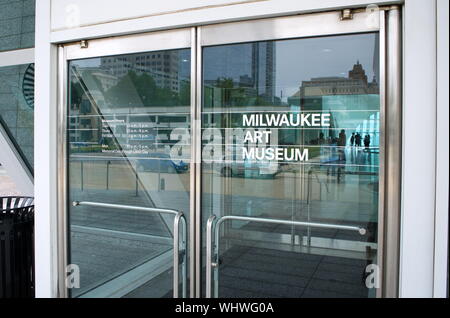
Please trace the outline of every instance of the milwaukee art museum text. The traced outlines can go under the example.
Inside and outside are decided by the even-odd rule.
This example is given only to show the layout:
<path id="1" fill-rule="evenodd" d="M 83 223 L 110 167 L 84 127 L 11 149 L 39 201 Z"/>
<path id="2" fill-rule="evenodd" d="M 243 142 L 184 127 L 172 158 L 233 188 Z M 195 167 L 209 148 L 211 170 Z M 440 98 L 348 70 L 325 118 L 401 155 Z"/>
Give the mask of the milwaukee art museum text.
<path id="1" fill-rule="evenodd" d="M 243 160 L 280 161 L 309 161 L 309 153 L 308 149 L 279 147 L 258 147 L 255 145 L 278 145 L 278 138 L 277 129 L 266 129 L 260 127 L 294 128 L 299 127 L 303 128 L 310 127 L 330 127 L 330 113 L 305 113 L 289 114 L 286 113 L 282 114 L 243 114 L 243 127 L 252 127 L 245 129 L 244 143 L 248 143 L 249 147 L 242 147 L 242 158 Z M 252 128 L 259 127 L 258 131 Z"/>

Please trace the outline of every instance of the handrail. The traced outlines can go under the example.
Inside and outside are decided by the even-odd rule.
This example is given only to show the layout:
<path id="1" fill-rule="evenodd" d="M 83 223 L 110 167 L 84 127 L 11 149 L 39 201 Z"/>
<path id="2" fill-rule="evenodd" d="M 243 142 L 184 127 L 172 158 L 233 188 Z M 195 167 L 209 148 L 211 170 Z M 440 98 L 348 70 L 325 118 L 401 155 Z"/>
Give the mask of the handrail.
<path id="1" fill-rule="evenodd" d="M 179 234 L 180 222 L 181 220 L 182 236 L 181 249 L 182 255 L 182 259 L 181 263 L 182 267 L 182 298 L 186 298 L 187 292 L 187 270 L 186 266 L 187 260 L 187 241 L 186 220 L 183 213 L 179 211 L 171 209 L 157 208 L 143 207 L 127 205 L 103 203 L 99 202 L 81 201 L 73 201 L 72 205 L 75 207 L 78 206 L 86 206 L 110 208 L 115 209 L 139 211 L 154 213 L 161 213 L 174 215 L 173 244 L 173 273 L 173 298 L 179 298 L 179 279 L 180 249 Z"/>
<path id="2" fill-rule="evenodd" d="M 212 236 L 213 230 L 215 233 L 215 227 L 217 215 L 212 215 L 207 219 L 206 232 L 206 298 L 211 298 L 211 288 L 212 284 L 211 277 L 211 272 L 213 264 L 212 261 Z M 219 264 L 218 263 L 218 256 L 214 255 L 215 257 L 215 265 Z M 214 250 L 216 251 L 217 242 L 213 242 L 215 243 Z M 217 280 L 215 284 L 217 286 Z M 215 274 L 216 276 L 216 269 Z"/>
<path id="3" fill-rule="evenodd" d="M 229 215 L 218 218 L 215 214 L 209 217 L 207 222 L 206 245 L 207 243 L 206 258 L 206 297 L 211 298 L 212 291 L 211 270 L 214 267 L 214 276 L 215 280 L 214 291 L 214 297 L 218 298 L 218 277 L 219 253 L 220 225 L 228 220 L 248 221 L 253 222 L 278 224 L 298 226 L 303 226 L 319 228 L 339 229 L 340 230 L 356 231 L 361 235 L 366 235 L 366 228 L 355 226 L 324 223 L 309 222 L 262 218 L 257 217 L 237 216 Z M 212 251 L 212 235 L 214 232 L 214 256 Z M 213 256 L 214 258 L 214 264 L 212 261 Z"/>

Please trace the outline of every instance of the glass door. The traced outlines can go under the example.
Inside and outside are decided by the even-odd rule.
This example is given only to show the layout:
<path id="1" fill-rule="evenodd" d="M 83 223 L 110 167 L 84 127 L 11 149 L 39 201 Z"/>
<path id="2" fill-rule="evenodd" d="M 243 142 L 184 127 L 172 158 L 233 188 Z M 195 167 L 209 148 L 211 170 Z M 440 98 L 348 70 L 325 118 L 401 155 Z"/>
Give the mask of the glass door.
<path id="1" fill-rule="evenodd" d="M 400 123 L 399 76 L 398 37 L 386 32 L 385 22 L 398 25 L 398 13 L 385 15 L 383 10 L 360 10 L 349 15 L 333 12 L 221 24 L 80 42 L 60 46 L 60 91 L 58 175 L 60 296 L 72 297 L 380 297 L 385 283 L 395 295 L 398 240 L 400 142 L 398 130 Z M 390 269 L 384 277 L 382 264 Z"/>
<path id="2" fill-rule="evenodd" d="M 315 15 L 226 24 L 201 28 L 199 36 L 201 45 L 201 121 L 202 165 L 201 172 L 202 254 L 205 283 L 204 296 L 209 297 L 375 297 L 379 281 L 379 223 L 382 207 L 379 203 L 382 184 L 383 132 L 383 115 L 379 12 L 375 13 L 375 23 L 370 24 L 370 12 L 344 22 L 338 12 Z"/>
<path id="3" fill-rule="evenodd" d="M 187 256 L 187 229 L 190 213 L 190 186 L 191 144 L 189 135 L 191 127 L 191 29 L 111 39 L 64 46 L 60 52 L 67 84 L 66 93 L 67 107 L 62 115 L 65 132 L 65 162 L 62 166 L 67 177 L 66 208 L 66 248 L 65 271 L 68 275 L 66 282 L 68 297 L 188 297 Z"/>

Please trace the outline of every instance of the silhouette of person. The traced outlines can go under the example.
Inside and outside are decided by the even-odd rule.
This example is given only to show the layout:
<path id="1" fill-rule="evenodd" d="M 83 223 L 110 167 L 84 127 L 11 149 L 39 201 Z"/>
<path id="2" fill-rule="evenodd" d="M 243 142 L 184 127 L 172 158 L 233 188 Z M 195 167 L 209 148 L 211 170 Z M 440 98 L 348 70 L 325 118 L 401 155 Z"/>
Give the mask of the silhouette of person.
<path id="1" fill-rule="evenodd" d="M 367 151 L 370 145 L 370 135 L 366 134 L 368 135 L 365 135 L 364 140 L 364 145 Z"/>
<path id="2" fill-rule="evenodd" d="M 357 133 L 356 134 L 355 139 L 355 143 L 356 147 L 360 147 L 361 145 L 361 136 L 359 132 Z"/>
<path id="3" fill-rule="evenodd" d="M 338 146 L 343 147 L 347 146 L 346 145 L 346 136 L 345 131 L 343 128 L 339 134 L 338 143 L 337 141 Z M 340 160 L 345 160 L 345 154 L 344 149 L 340 148 L 339 150 L 338 148 L 339 156 Z"/>
<path id="4" fill-rule="evenodd" d="M 339 134 L 338 142 L 338 146 L 346 146 L 346 137 L 345 130 L 341 130 L 341 132 Z"/>
<path id="5" fill-rule="evenodd" d="M 355 141 L 355 133 L 353 132 L 350 139 L 350 144 L 353 148 Z"/>
<path id="6" fill-rule="evenodd" d="M 321 132 L 319 135 L 319 139 L 318 141 L 319 145 L 321 145 L 325 143 L 324 133 Z"/>

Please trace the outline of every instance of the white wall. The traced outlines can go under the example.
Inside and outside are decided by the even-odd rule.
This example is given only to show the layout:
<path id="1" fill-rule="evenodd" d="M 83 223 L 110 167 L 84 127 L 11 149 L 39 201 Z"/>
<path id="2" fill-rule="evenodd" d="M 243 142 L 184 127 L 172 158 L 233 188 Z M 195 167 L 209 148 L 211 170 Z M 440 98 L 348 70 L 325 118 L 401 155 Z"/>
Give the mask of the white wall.
<path id="1" fill-rule="evenodd" d="M 402 1 L 362 0 L 249 0 L 245 1 L 227 0 L 219 0 L 211 1 L 215 5 L 203 6 L 210 1 L 190 0 L 153 1 L 148 6 L 149 1 L 139 0 L 124 1 L 120 0 L 53 0 L 52 21 L 52 33 L 51 37 L 53 42 L 62 42 L 66 41 L 125 34 L 131 33 L 214 23 L 302 13 L 322 11 L 347 7 L 365 7 L 370 4 L 400 3 Z M 180 9 L 179 11 L 173 11 L 173 3 L 177 3 Z M 226 1 L 227 5 L 217 5 Z M 142 2 L 146 5 L 133 5 Z M 105 1 L 109 4 L 104 6 Z M 156 7 L 154 3 L 159 3 Z"/>
<path id="2" fill-rule="evenodd" d="M 447 297 L 448 248 L 449 195 L 449 87 L 449 0 L 438 0 L 437 3 L 437 104 L 437 137 L 436 152 L 437 156 L 436 165 L 436 203 L 435 234 L 434 297 Z"/>
<path id="3" fill-rule="evenodd" d="M 406 0 L 404 14 L 404 80 L 403 121 L 403 165 L 401 235 L 400 277 L 400 297 L 429 297 L 433 296 L 434 247 L 435 176 L 436 162 L 436 0 Z"/>
<path id="4" fill-rule="evenodd" d="M 120 21 L 144 17 L 169 14 L 184 11 L 189 11 L 215 7 L 221 7 L 229 5 L 256 2 L 260 3 L 268 0 L 194 0 L 184 1 L 176 0 L 154 1 L 149 5 L 149 0 L 128 0 L 125 7 L 122 0 L 97 0 L 94 5 L 91 1 L 51 0 L 51 7 L 52 12 L 51 21 L 51 27 L 53 31 L 76 27 L 77 26 L 85 26 L 111 22 L 114 21 Z"/>
<path id="5" fill-rule="evenodd" d="M 36 297 L 56 297 L 56 217 L 57 213 L 56 200 L 56 177 L 57 173 L 56 162 L 56 92 L 57 88 L 56 79 L 56 47 L 50 44 L 50 0 L 37 0 L 36 4 L 35 73 L 35 133 L 34 137 L 35 161 L 35 247 Z"/>

